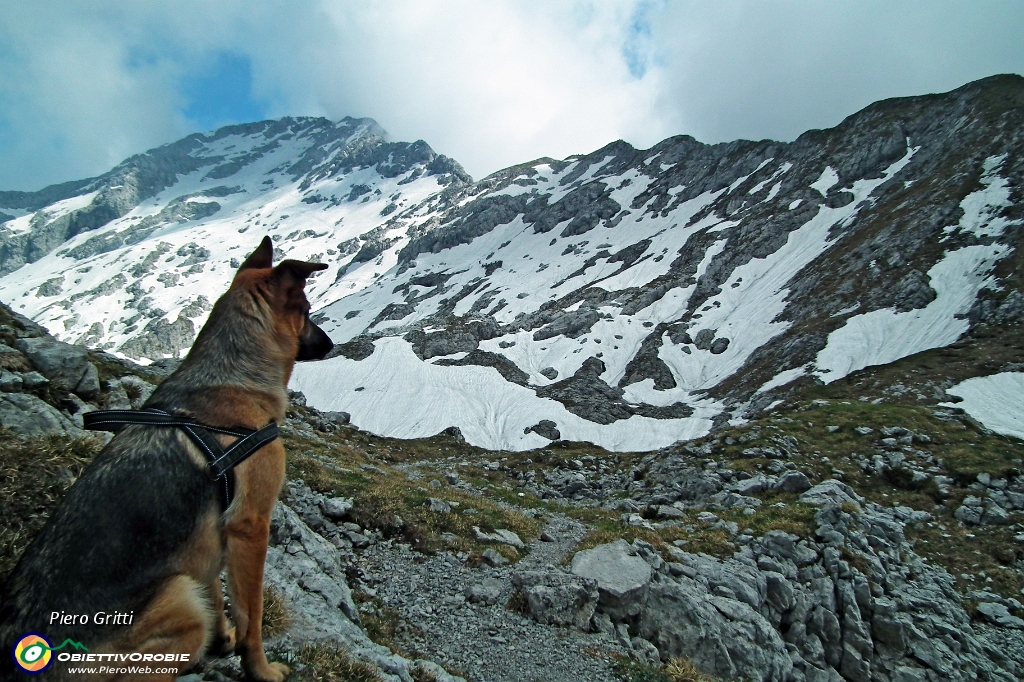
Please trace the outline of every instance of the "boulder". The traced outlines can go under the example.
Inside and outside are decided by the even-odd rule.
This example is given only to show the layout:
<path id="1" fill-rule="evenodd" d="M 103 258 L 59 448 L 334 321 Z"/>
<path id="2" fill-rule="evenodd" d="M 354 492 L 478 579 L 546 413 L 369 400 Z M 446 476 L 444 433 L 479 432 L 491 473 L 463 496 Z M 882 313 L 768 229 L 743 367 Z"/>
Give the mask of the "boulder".
<path id="1" fill-rule="evenodd" d="M 0 370 L 0 391 L 5 392 L 21 392 L 23 385 L 23 379 L 20 373 L 10 372 L 5 369 Z"/>
<path id="2" fill-rule="evenodd" d="M 491 566 L 498 567 L 509 564 L 509 560 L 493 548 L 488 548 L 483 551 L 481 555 L 483 560 Z"/>
<path id="3" fill-rule="evenodd" d="M 1002 627 L 1020 629 L 1024 629 L 1024 619 L 1013 616 L 1005 605 L 999 603 L 989 602 L 978 604 L 977 611 L 984 616 L 987 620 L 996 625 Z"/>
<path id="4" fill-rule="evenodd" d="M 777 479 L 772 486 L 773 490 L 781 492 L 794 493 L 803 493 L 812 487 L 810 482 L 806 475 L 798 471 L 788 471 Z"/>
<path id="5" fill-rule="evenodd" d="M 59 411 L 34 395 L 21 393 L 0 395 L 0 425 L 24 436 L 39 436 L 55 433 L 74 436 L 81 435 L 79 429 Z"/>
<path id="6" fill-rule="evenodd" d="M 562 571 L 525 571 L 513 574 L 512 581 L 518 590 L 522 593 L 531 616 L 540 623 L 561 626 L 571 626 L 581 630 L 587 630 L 598 603 L 599 596 L 597 580 L 586 578 Z"/>
<path id="7" fill-rule="evenodd" d="M 771 487 L 773 482 L 762 474 L 756 474 L 750 478 L 740 481 L 732 486 L 733 491 L 745 496 L 763 492 Z"/>
<path id="8" fill-rule="evenodd" d="M 428 498 L 427 505 L 430 511 L 437 513 L 446 514 L 451 513 L 452 509 L 450 504 L 443 500 L 436 498 Z"/>
<path id="9" fill-rule="evenodd" d="M 635 548 L 623 540 L 617 540 L 616 542 L 577 552 L 571 561 L 571 571 L 574 575 L 596 581 L 599 593 L 599 606 L 614 619 L 635 615 L 639 612 L 652 576 L 651 565 L 640 556 Z"/>
<path id="10" fill-rule="evenodd" d="M 353 498 L 337 497 L 327 498 L 320 501 L 320 506 L 324 516 L 333 521 L 337 521 L 345 518 L 354 505 Z"/>
<path id="11" fill-rule="evenodd" d="M 830 502 L 840 506 L 845 503 L 854 505 L 860 511 L 860 504 L 864 500 L 851 487 L 835 479 L 828 479 L 809 489 L 800 496 L 799 501 L 810 505 L 822 506 Z"/>
<path id="12" fill-rule="evenodd" d="M 498 603 L 503 587 L 503 583 L 499 580 L 492 578 L 484 578 L 481 582 L 469 585 L 465 588 L 465 597 L 468 602 L 486 605 L 492 605 Z"/>
<path id="13" fill-rule="evenodd" d="M 35 368 L 57 387 L 72 393 L 81 386 L 84 391 L 93 395 L 99 390 L 98 375 L 95 367 L 88 361 L 88 352 L 86 348 L 63 343 L 49 337 L 17 339 L 15 346 L 27 356 Z"/>

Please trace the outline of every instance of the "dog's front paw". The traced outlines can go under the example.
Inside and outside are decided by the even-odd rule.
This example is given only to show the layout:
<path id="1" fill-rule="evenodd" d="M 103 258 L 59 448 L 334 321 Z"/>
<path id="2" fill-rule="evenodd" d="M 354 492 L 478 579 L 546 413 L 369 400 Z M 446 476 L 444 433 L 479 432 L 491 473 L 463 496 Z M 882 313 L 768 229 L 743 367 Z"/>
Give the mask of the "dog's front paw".
<path id="1" fill-rule="evenodd" d="M 283 682 L 290 672 L 290 668 L 282 663 L 275 662 L 267 664 L 266 668 L 256 671 L 249 671 L 249 678 L 255 682 Z"/>
<path id="2" fill-rule="evenodd" d="M 236 645 L 236 629 L 231 627 L 218 634 L 214 639 L 211 645 L 210 651 L 214 656 L 224 657 L 232 655 L 235 651 Z"/>

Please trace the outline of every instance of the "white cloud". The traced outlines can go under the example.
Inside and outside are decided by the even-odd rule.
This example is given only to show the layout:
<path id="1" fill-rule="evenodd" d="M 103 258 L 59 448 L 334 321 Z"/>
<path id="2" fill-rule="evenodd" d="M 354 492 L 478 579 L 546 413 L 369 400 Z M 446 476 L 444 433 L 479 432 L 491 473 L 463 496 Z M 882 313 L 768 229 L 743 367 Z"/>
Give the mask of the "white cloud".
<path id="1" fill-rule="evenodd" d="M 532 158 L 589 152 L 620 137 L 643 148 L 671 134 L 688 134 L 712 142 L 742 137 L 791 139 L 807 128 L 832 125 L 877 98 L 949 89 L 994 72 L 1024 72 L 1024 44 L 1017 38 L 1024 6 L 1013 2 L 970 3 L 865 1 L 850 3 L 654 0 L 576 0 L 559 4 L 534 0 L 383 0 L 372 3 L 330 0 L 123 1 L 117 4 L 83 0 L 0 1 L 0 189 L 26 189 L 103 172 L 128 155 L 179 138 L 196 126 L 185 118 L 181 83 L 203 71 L 213 53 L 228 52 L 250 59 L 253 94 L 273 114 L 375 117 L 397 140 L 424 139 L 438 151 L 454 157 L 476 177 Z"/>

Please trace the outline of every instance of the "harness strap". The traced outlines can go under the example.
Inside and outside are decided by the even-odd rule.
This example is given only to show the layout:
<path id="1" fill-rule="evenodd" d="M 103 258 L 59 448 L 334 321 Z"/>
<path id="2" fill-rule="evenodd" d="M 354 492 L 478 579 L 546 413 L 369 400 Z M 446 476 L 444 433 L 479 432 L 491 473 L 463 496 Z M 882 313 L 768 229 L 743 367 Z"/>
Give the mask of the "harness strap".
<path id="1" fill-rule="evenodd" d="M 224 480 L 224 508 L 229 507 L 233 496 L 233 468 L 278 437 L 278 425 L 272 421 L 257 431 L 247 428 L 225 428 L 208 426 L 191 419 L 174 415 L 154 408 L 148 408 L 141 410 L 113 410 L 89 412 L 83 415 L 85 429 L 116 432 L 124 425 L 170 426 L 182 429 L 197 446 L 208 460 L 205 470 L 207 476 L 213 481 Z M 212 434 L 217 433 L 235 436 L 239 439 L 225 450 Z"/>

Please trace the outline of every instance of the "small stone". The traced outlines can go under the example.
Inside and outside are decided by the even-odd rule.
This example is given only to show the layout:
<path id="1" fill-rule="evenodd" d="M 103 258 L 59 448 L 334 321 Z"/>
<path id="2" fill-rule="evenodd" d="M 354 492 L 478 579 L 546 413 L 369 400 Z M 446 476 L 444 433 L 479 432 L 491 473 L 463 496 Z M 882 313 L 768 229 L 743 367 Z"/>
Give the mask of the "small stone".
<path id="1" fill-rule="evenodd" d="M 493 605 L 499 600 L 503 586 L 501 581 L 491 578 L 485 578 L 480 583 L 467 586 L 465 590 L 465 599 L 471 603 L 475 603 L 487 605 Z"/>
<path id="2" fill-rule="evenodd" d="M 779 477 L 772 486 L 773 490 L 790 493 L 802 493 L 808 490 L 812 487 L 810 482 L 806 475 L 798 471 L 789 471 Z"/>
<path id="3" fill-rule="evenodd" d="M 319 503 L 323 513 L 329 520 L 336 521 L 344 518 L 353 507 L 353 498 L 336 497 L 324 499 Z"/>
<path id="4" fill-rule="evenodd" d="M 711 512 L 707 511 L 703 511 L 698 513 L 696 517 L 697 522 L 701 524 L 710 526 L 719 520 L 717 516 Z"/>
<path id="5" fill-rule="evenodd" d="M 497 567 L 503 566 L 509 563 L 508 559 L 507 559 L 493 548 L 488 548 L 482 552 L 482 557 L 484 561 L 492 566 Z"/>
<path id="6" fill-rule="evenodd" d="M 450 504 L 446 501 L 435 498 L 428 498 L 427 505 L 430 511 L 437 513 L 446 514 L 451 513 L 452 509 Z"/>
<path id="7" fill-rule="evenodd" d="M 486 533 L 482 531 L 476 525 L 473 528 L 475 539 L 482 542 L 493 542 L 511 545 L 519 549 L 523 549 L 525 545 L 516 533 L 506 529 L 497 529 L 490 533 Z"/>

